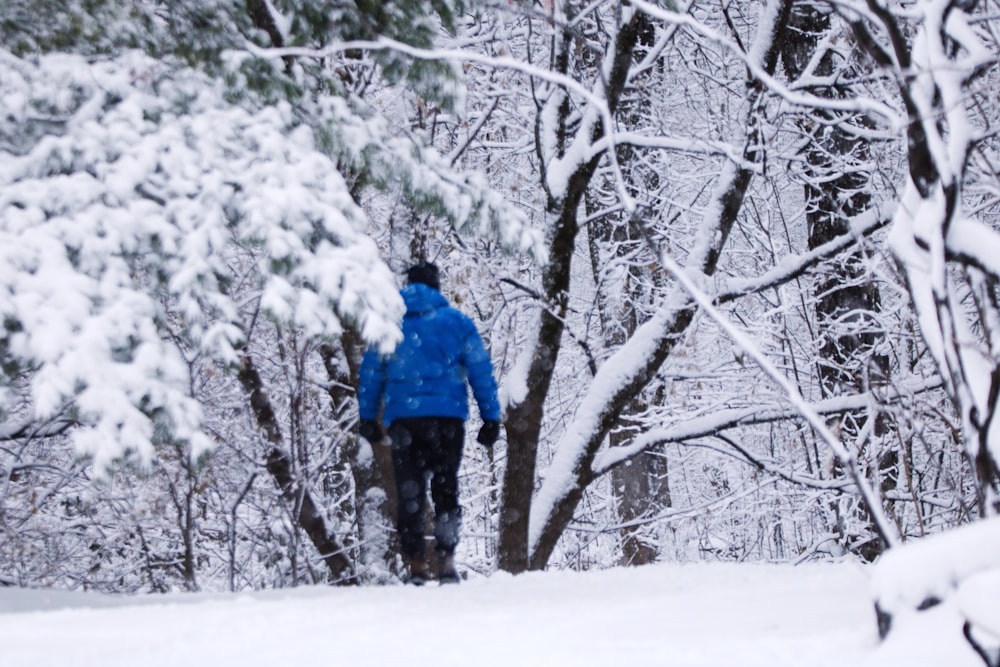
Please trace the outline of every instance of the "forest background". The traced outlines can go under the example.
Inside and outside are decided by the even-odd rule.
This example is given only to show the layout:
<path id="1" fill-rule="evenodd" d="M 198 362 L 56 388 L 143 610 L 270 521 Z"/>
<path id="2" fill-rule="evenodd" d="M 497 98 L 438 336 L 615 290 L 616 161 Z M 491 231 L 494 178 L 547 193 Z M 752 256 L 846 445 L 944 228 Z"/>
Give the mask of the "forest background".
<path id="1" fill-rule="evenodd" d="M 0 7 L 0 457 L 0 581 L 116 593 L 256 589 L 323 583 L 389 583 L 399 579 L 386 452 L 356 437 L 355 373 L 367 344 L 389 350 L 398 336 L 400 272 L 419 258 L 441 265 L 446 296 L 475 319 L 491 350 L 505 403 L 505 436 L 492 451 L 468 443 L 461 478 L 465 519 L 458 561 L 470 574 L 708 560 L 798 562 L 846 555 L 868 563 L 910 541 L 994 516 L 998 508 L 1000 433 L 992 418 L 1000 395 L 1000 268 L 997 62 L 1000 7 L 995 1 L 471 2 L 408 0 L 401 2 L 9 0 Z"/>

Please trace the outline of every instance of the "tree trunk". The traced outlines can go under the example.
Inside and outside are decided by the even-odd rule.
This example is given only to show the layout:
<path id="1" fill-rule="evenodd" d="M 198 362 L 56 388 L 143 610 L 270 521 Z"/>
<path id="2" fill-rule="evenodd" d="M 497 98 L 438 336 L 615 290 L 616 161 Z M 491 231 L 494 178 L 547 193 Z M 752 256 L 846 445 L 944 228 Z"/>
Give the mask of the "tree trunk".
<path id="1" fill-rule="evenodd" d="M 596 298 L 604 345 L 609 350 L 619 349 L 635 332 L 641 319 L 636 304 L 648 298 L 641 286 L 658 282 L 643 265 L 655 265 L 655 258 L 648 257 L 638 258 L 631 262 L 622 280 L 608 285 L 601 278 L 602 258 L 609 255 L 621 263 L 643 243 L 641 233 L 627 220 L 606 218 L 591 221 L 588 231 L 591 264 L 595 280 Z M 611 483 L 615 496 L 619 521 L 621 525 L 621 565 L 642 565 L 656 562 L 660 549 L 643 538 L 642 527 L 636 523 L 651 513 L 658 513 L 671 506 L 668 478 L 668 464 L 663 446 L 635 457 L 611 471 Z M 623 412 L 623 417 L 609 435 L 608 443 L 611 448 L 625 446 L 631 442 L 636 432 L 627 428 L 627 415 L 640 412 L 645 401 L 634 399 Z M 623 148 L 619 153 L 620 163 L 627 165 L 632 151 Z M 596 203 L 587 208 L 601 210 Z M 650 189 L 655 190 L 657 184 L 649 184 Z"/>
<path id="2" fill-rule="evenodd" d="M 565 196 L 550 199 L 548 209 L 554 218 L 550 241 L 550 260 L 543 273 L 542 308 L 527 379 L 528 391 L 523 401 L 510 407 L 507 414 L 508 460 L 504 475 L 499 534 L 499 567 L 516 574 L 529 568 L 529 526 L 537 462 L 537 453 L 545 405 L 561 346 L 571 273 L 571 262 L 579 229 L 578 210 L 602 155 L 598 154 L 581 165 L 569 176 Z M 626 84 L 633 51 L 640 31 L 649 21 L 642 13 L 634 12 L 627 23 L 621 26 L 610 55 L 614 59 L 605 88 L 608 109 L 613 113 Z M 556 69 L 565 73 L 569 66 L 570 39 L 563 37 L 557 50 Z M 567 103 L 560 110 L 560 147 L 567 144 L 568 136 L 565 124 L 571 112 Z M 589 139 L 594 142 L 604 135 L 604 129 L 599 123 L 584 130 L 592 133 Z"/>
<path id="3" fill-rule="evenodd" d="M 546 300 L 540 317 L 541 321 L 528 376 L 528 392 L 525 400 L 509 409 L 506 417 L 507 447 L 507 464 L 504 473 L 499 532 L 499 568 L 516 574 L 528 568 L 529 524 L 537 461 L 537 454 L 546 398 L 549 391 L 561 345 L 566 307 L 566 292 L 569 286 L 570 266 L 577 229 L 575 207 L 565 206 L 557 224 L 557 232 L 551 246 L 552 259 L 546 269 L 544 281 Z M 578 183 L 589 178 L 589 174 L 574 178 Z"/>
<path id="4" fill-rule="evenodd" d="M 882 304 L 877 286 L 867 276 L 868 259 L 861 248 L 844 254 L 815 283 L 816 304 L 815 311 L 821 342 L 818 374 L 823 397 L 867 392 L 873 383 L 884 384 L 890 375 L 889 357 L 876 351 L 885 338 L 878 319 Z M 867 171 L 872 151 L 863 133 L 864 118 L 846 117 L 828 110 L 816 110 L 800 122 L 801 131 L 811 139 L 806 154 L 804 186 L 810 250 L 850 233 L 850 221 L 872 207 L 871 176 Z M 799 79 L 815 56 L 819 43 L 831 30 L 830 12 L 813 5 L 798 5 L 795 10 L 781 40 L 783 65 L 790 79 Z M 886 416 L 879 415 L 866 446 L 878 448 L 873 458 L 883 497 L 897 486 L 897 450 L 883 438 L 887 430 Z M 853 78 L 838 71 L 840 56 L 827 51 L 820 56 L 814 75 L 833 82 L 810 91 L 822 98 L 841 99 L 852 95 L 849 84 L 839 83 Z M 871 562 L 886 548 L 873 525 L 867 536 L 844 535 L 843 520 L 837 522 L 843 545 Z M 850 412 L 838 417 L 833 427 L 849 450 L 854 449 L 863 428 L 864 413 Z M 862 502 L 858 509 L 865 523 L 872 525 L 870 513 Z"/>
<path id="5" fill-rule="evenodd" d="M 267 444 L 266 467 L 289 506 L 296 509 L 295 518 L 299 526 L 317 549 L 329 571 L 329 581 L 339 584 L 353 584 L 357 583 L 350 560 L 336 536 L 328 531 L 324 517 L 307 489 L 300 484 L 294 473 L 292 462 L 283 445 L 282 434 L 269 398 L 263 386 L 260 376 L 249 355 L 244 355 L 239 375 L 241 384 L 248 395 L 254 416 Z"/>
<path id="6" fill-rule="evenodd" d="M 350 469 L 354 484 L 356 515 L 363 562 L 368 566 L 387 573 L 395 572 L 395 555 L 398 551 L 398 541 L 393 526 L 397 503 L 390 448 L 382 444 L 372 445 L 344 428 L 343 437 L 349 450 Z M 359 361 L 363 351 L 362 342 L 357 332 L 348 329 L 341 338 L 342 348 L 339 353 L 333 346 L 323 345 L 320 349 L 329 380 L 328 389 L 335 421 L 343 426 L 348 424 L 355 413 L 356 395 L 352 388 L 357 386 Z M 341 364 L 341 354 L 346 368 Z"/>
<path id="7" fill-rule="evenodd" d="M 664 510 L 672 507 L 667 474 L 668 463 L 662 448 L 657 450 L 649 450 L 612 471 L 612 484 L 617 500 L 619 518 L 624 526 L 621 530 L 622 565 L 635 566 L 650 564 L 656 561 L 660 554 L 660 547 L 646 540 L 640 527 L 634 523 L 650 515 L 650 511 Z M 610 438 L 612 447 L 616 439 L 614 435 Z"/>

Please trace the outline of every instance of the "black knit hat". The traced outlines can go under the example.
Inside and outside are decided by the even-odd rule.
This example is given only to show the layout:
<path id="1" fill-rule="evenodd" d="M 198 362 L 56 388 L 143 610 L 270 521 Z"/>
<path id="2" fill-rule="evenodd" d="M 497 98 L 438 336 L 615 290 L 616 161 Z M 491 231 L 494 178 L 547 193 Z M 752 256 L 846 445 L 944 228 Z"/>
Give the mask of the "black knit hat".
<path id="1" fill-rule="evenodd" d="M 440 281 L 439 268 L 434 264 L 426 261 L 417 264 L 409 268 L 406 272 L 408 284 L 413 284 L 418 283 L 426 285 L 436 290 L 440 290 Z"/>

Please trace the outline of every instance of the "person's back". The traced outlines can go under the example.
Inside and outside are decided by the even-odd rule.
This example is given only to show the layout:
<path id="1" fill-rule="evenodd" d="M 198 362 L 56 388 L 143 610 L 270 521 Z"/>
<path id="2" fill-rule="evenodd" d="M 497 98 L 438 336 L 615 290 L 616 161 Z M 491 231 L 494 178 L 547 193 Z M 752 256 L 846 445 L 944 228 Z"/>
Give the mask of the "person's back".
<path id="1" fill-rule="evenodd" d="M 392 355 L 381 359 L 368 358 L 363 365 L 359 399 L 362 404 L 362 418 L 375 418 L 378 413 L 371 407 L 380 397 L 384 403 L 383 423 L 390 424 L 396 419 L 414 417 L 450 417 L 465 420 L 469 417 L 467 381 L 471 388 L 485 420 L 499 420 L 500 412 L 490 358 L 471 319 L 450 306 L 440 291 L 420 283 L 407 285 L 401 292 L 408 309 L 402 323 L 403 338 Z M 382 377 L 367 377 L 365 373 L 374 373 Z M 365 393 L 373 389 L 377 391 L 373 394 Z M 378 356 L 373 350 L 368 355 Z"/>
<path id="2" fill-rule="evenodd" d="M 464 442 L 464 422 L 469 416 L 467 383 L 471 388 L 484 423 L 477 440 L 490 447 L 499 437 L 501 412 L 490 357 L 471 319 L 450 306 L 439 290 L 439 273 L 433 264 L 418 264 L 408 271 L 409 284 L 400 292 L 408 308 L 402 324 L 403 339 L 391 355 L 381 355 L 371 348 L 363 359 L 358 390 L 361 435 L 374 444 L 382 441 L 382 429 L 377 420 L 381 411 L 383 423 L 387 425 L 392 451 L 398 499 L 397 524 L 403 553 L 411 567 L 411 583 L 422 584 L 428 577 L 423 528 L 423 510 L 428 478 L 435 509 L 435 532 L 439 579 L 443 582 L 458 582 L 453 556 L 458 540 L 461 512 L 458 500 L 458 473 Z"/>

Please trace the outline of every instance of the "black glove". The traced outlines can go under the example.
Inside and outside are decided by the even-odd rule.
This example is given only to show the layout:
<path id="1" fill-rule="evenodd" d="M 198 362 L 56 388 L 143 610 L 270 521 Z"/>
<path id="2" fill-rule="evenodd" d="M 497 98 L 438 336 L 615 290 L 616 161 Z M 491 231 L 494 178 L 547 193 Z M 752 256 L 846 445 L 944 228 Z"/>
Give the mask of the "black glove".
<path id="1" fill-rule="evenodd" d="M 501 425 L 499 421 L 485 421 L 478 434 L 477 441 L 481 444 L 487 447 L 492 447 L 499 438 Z"/>
<path id="2" fill-rule="evenodd" d="M 375 420 L 361 420 L 359 428 L 359 432 L 362 438 L 375 445 L 383 439 L 383 432 L 380 424 Z"/>

